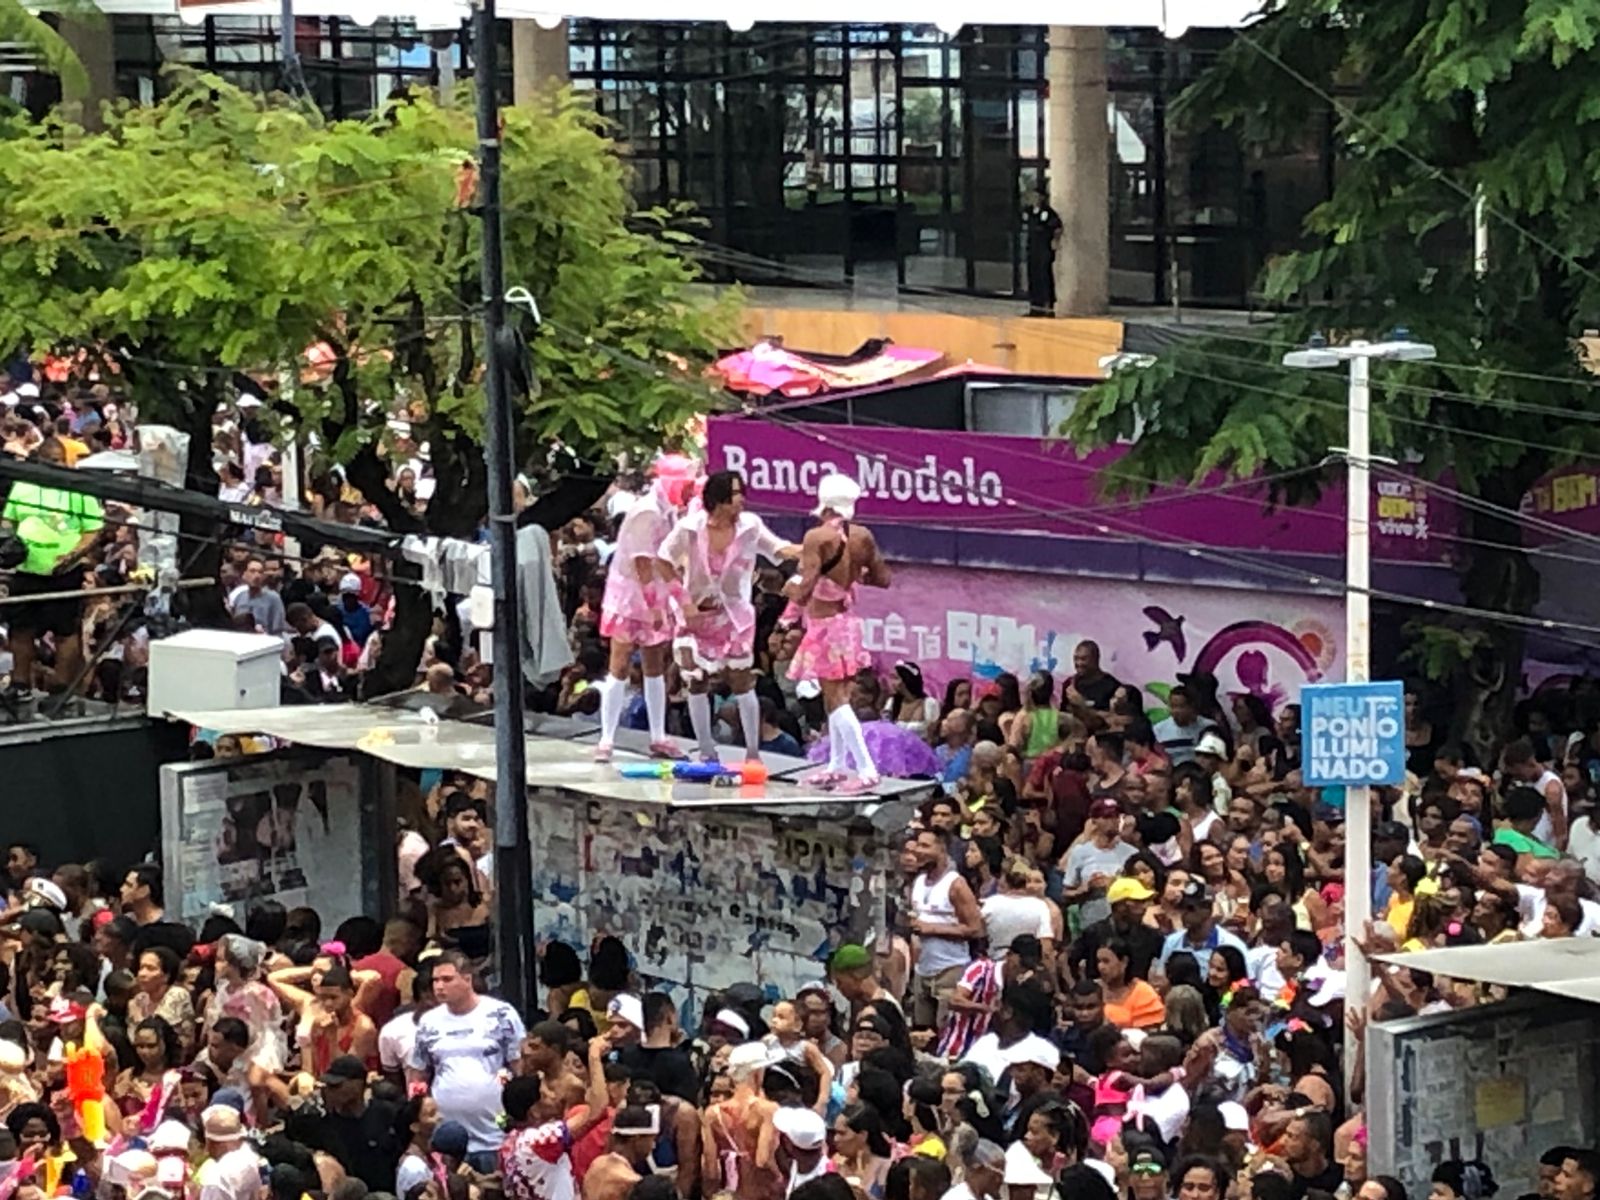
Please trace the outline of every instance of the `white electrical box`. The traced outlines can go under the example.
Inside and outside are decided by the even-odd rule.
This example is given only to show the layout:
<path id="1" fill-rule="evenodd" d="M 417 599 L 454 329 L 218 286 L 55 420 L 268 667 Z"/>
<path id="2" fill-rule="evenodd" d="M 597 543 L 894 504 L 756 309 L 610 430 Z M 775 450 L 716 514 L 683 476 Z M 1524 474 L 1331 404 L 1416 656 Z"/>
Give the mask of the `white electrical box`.
<path id="1" fill-rule="evenodd" d="M 150 643 L 148 711 L 153 715 L 182 711 L 242 709 L 276 707 L 280 702 L 281 663 L 284 645 L 280 638 L 266 635 L 216 630 L 190 630 Z"/>

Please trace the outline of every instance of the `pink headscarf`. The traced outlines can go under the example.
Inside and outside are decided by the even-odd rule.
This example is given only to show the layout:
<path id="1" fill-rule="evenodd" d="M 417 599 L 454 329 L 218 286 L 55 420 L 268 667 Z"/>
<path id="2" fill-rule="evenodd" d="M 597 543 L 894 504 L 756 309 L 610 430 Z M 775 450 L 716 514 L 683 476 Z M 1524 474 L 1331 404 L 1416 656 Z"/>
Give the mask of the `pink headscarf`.
<path id="1" fill-rule="evenodd" d="M 674 508 L 681 508 L 687 503 L 699 471 L 699 465 L 693 460 L 685 456 L 672 454 L 659 457 L 654 464 L 654 485 L 659 496 Z"/>

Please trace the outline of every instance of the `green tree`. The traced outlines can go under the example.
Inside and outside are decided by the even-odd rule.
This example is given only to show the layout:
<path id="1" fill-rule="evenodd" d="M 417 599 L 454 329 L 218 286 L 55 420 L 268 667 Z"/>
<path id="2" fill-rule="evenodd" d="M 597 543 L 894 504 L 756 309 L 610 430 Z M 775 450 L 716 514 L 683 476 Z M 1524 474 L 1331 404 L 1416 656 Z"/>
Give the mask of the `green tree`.
<path id="1" fill-rule="evenodd" d="M 15 43 L 33 55 L 44 70 L 60 79 L 64 96 L 70 99 L 83 97 L 89 91 L 89 80 L 83 64 L 67 41 L 51 24 L 17 0 L 0 0 L 0 41 Z M 104 20 L 90 5 L 86 11 L 76 4 L 70 4 L 67 11 Z"/>
<path id="2" fill-rule="evenodd" d="M 1532 0 L 1523 4 L 1481 4 L 1466 0 L 1289 0 L 1238 37 L 1177 105 L 1191 125 L 1225 125 L 1247 146 L 1274 148 L 1332 115 L 1340 155 L 1332 195 L 1307 217 L 1302 248 L 1270 264 L 1260 285 L 1283 316 L 1260 342 L 1209 336 L 1184 345 L 1147 371 L 1122 371 L 1083 399 L 1065 432 L 1091 446 L 1140 430 L 1127 470 L 1174 480 L 1302 467 L 1345 443 L 1343 377 L 1282 369 L 1280 355 L 1318 329 L 1334 340 L 1380 337 L 1398 323 L 1438 346 L 1439 364 L 1374 370 L 1374 453 L 1420 458 L 1419 469 L 1435 481 L 1448 470 L 1461 490 L 1514 511 L 1531 483 L 1553 466 L 1600 450 L 1600 429 L 1583 414 L 1597 394 L 1574 354 L 1573 340 L 1600 309 L 1600 208 L 1592 199 L 1600 160 L 1600 4 L 1593 0 Z M 1452 733 L 1487 749 L 1504 730 L 1525 644 L 1521 629 L 1496 621 L 1455 620 L 1407 629 L 1424 665 L 1450 682 L 1458 702 Z M 1465 511 L 1459 570 L 1466 604 L 1497 612 L 1529 614 L 1539 591 L 1517 522 Z M 1475 272 L 1472 229 L 1474 198 L 1482 190 L 1491 244 L 1487 271 Z M 1293 503 L 1315 489 L 1303 480 L 1283 487 L 1278 498 Z"/>
<path id="3" fill-rule="evenodd" d="M 272 416 L 279 437 L 312 435 L 394 528 L 464 536 L 476 530 L 486 508 L 478 305 L 479 222 L 472 210 L 473 112 L 415 97 L 395 101 L 368 119 L 327 123 L 299 107 L 241 92 L 213 76 L 183 75 L 160 105 L 116 108 L 100 134 L 44 123 L 11 143 L 0 167 L 0 344 L 101 347 L 110 352 L 145 420 L 165 420 L 191 432 L 190 485 L 210 489 L 211 413 L 234 394 L 235 372 L 300 381 L 279 393 Z M 518 461 L 537 473 L 557 442 L 579 463 L 602 463 L 618 451 L 643 452 L 680 432 L 707 394 L 689 372 L 712 354 L 729 325 L 727 306 L 708 307 L 691 292 L 696 270 L 669 245 L 686 238 L 660 214 L 632 212 L 623 167 L 593 114 L 569 96 L 506 113 L 503 132 L 507 280 L 536 296 L 547 323 L 526 333 L 541 392 L 516 414 Z M 394 501 L 384 456 L 391 412 L 404 405 L 417 441 L 428 443 L 439 484 L 421 522 Z M 408 685 L 426 632 L 429 612 L 414 587 L 399 589 L 400 611 L 374 686 Z M 604 488 L 580 471 L 561 478 L 554 510 L 575 510 Z M 327 350 L 324 375 L 308 378 L 304 351 L 317 343 Z M 620 369 L 613 347 L 656 369 Z"/>

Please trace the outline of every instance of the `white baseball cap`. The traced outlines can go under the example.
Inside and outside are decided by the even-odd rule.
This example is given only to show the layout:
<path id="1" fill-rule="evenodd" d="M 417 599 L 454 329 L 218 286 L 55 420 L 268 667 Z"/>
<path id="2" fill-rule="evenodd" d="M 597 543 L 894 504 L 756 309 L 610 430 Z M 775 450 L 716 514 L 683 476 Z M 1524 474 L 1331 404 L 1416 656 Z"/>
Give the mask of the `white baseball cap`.
<path id="1" fill-rule="evenodd" d="M 769 1046 L 759 1040 L 740 1044 L 730 1051 L 727 1064 L 729 1074 L 735 1079 L 747 1076 L 756 1070 L 764 1069 L 781 1061 L 787 1056 L 780 1047 Z"/>
<path id="2" fill-rule="evenodd" d="M 68 905 L 67 899 L 61 888 L 51 880 L 36 876 L 30 878 L 25 882 L 23 890 L 27 899 L 35 904 L 51 908 L 58 912 L 65 912 Z"/>
<path id="3" fill-rule="evenodd" d="M 1057 1070 L 1060 1063 L 1060 1051 L 1054 1044 L 1043 1038 L 1032 1034 L 1003 1052 L 1006 1062 L 1010 1065 L 1034 1064 L 1051 1071 Z"/>
<path id="4" fill-rule="evenodd" d="M 1218 1105 L 1218 1109 L 1227 1130 L 1248 1132 L 1250 1127 L 1248 1115 L 1242 1104 L 1235 1101 L 1225 1101 Z"/>
<path id="5" fill-rule="evenodd" d="M 786 1138 L 797 1148 L 803 1150 L 817 1149 L 825 1143 L 827 1130 L 825 1121 L 815 1110 L 794 1106 L 785 1106 L 779 1108 L 772 1118 L 773 1125 L 777 1132 Z"/>
<path id="6" fill-rule="evenodd" d="M 1195 753 L 1211 755 L 1221 758 L 1227 758 L 1228 754 L 1225 741 L 1215 732 L 1205 732 L 1199 739 L 1195 748 Z"/>
<path id="7" fill-rule="evenodd" d="M 644 1027 L 644 1018 L 641 998 L 635 995 L 624 993 L 614 997 L 608 1006 L 608 1015 L 611 1020 L 624 1022 L 642 1031 Z"/>

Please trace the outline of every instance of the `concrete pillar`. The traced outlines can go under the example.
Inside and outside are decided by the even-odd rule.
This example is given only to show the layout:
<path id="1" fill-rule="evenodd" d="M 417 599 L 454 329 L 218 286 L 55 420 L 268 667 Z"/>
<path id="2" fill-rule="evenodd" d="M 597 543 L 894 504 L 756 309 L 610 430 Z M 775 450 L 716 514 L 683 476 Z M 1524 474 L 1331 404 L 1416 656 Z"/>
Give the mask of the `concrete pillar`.
<path id="1" fill-rule="evenodd" d="M 92 13 L 79 17 L 60 16 L 57 30 L 80 60 L 88 77 L 87 93 L 64 95 L 64 101 L 81 105 L 79 118 L 85 129 L 94 130 L 102 129 L 101 106 L 116 97 L 114 43 L 111 16 Z"/>
<path id="2" fill-rule="evenodd" d="M 1094 316 L 1107 312 L 1110 265 L 1110 134 L 1106 61 L 1106 29 L 1099 27 L 1052 26 L 1048 28 L 1046 130 L 1050 202 L 1064 225 L 1055 263 L 1057 316 Z"/>
<path id="3" fill-rule="evenodd" d="M 564 20 L 556 29 L 543 29 L 532 19 L 518 19 L 511 22 L 512 29 L 513 101 L 516 105 L 528 104 L 542 88 L 568 83 L 569 70 L 567 24 Z"/>

